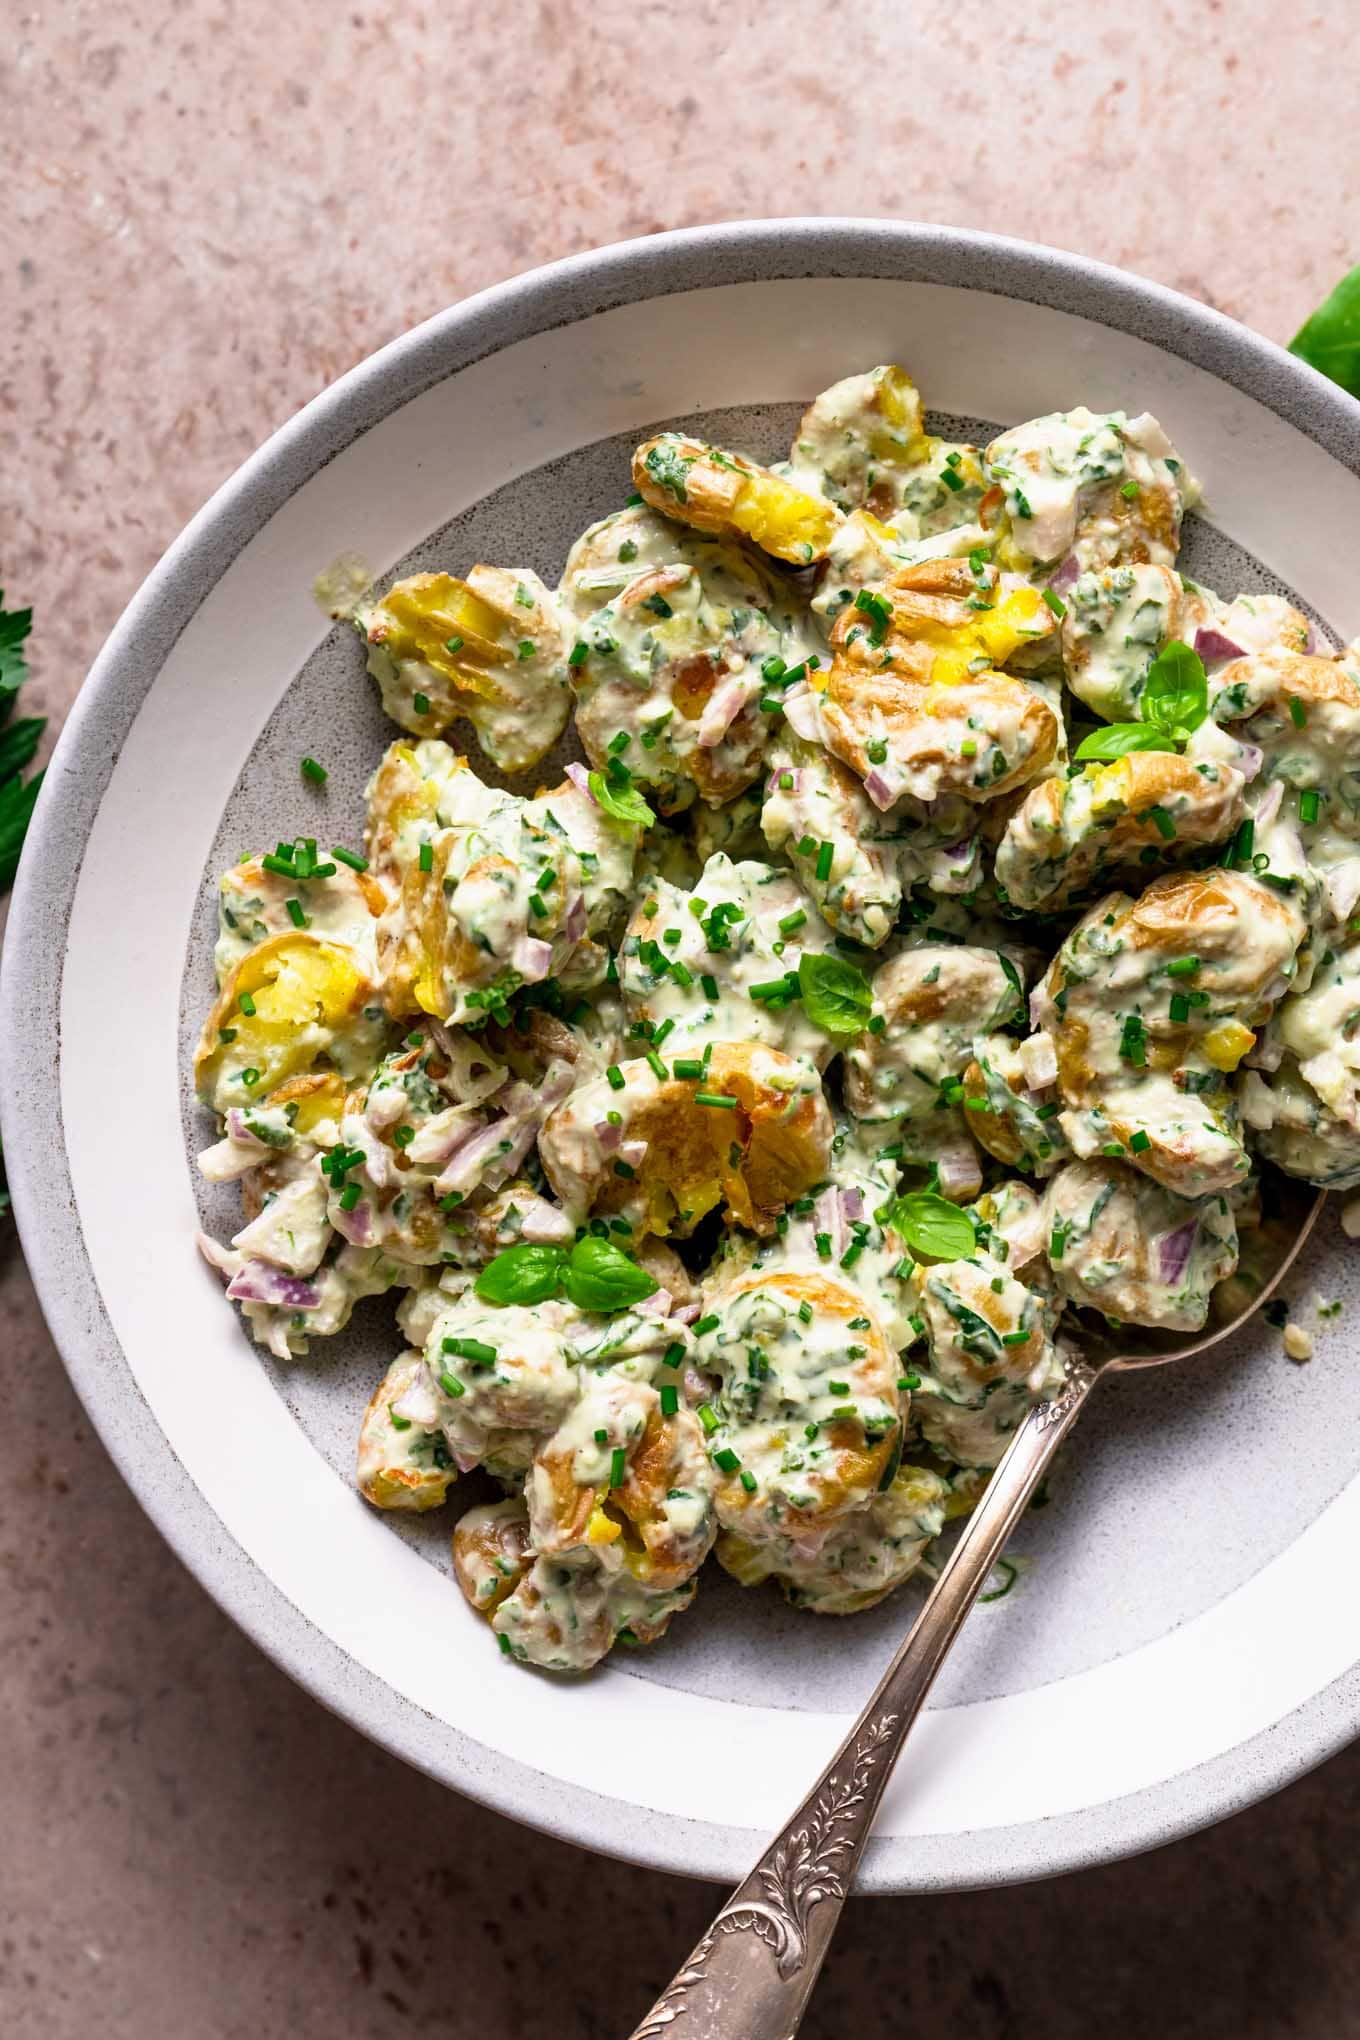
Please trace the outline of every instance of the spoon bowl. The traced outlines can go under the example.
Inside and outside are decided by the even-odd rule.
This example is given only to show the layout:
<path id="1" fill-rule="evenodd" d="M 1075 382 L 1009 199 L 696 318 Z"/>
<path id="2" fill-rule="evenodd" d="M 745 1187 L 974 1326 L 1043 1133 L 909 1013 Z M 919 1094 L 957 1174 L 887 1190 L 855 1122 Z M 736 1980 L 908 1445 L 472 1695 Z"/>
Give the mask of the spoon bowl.
<path id="1" fill-rule="evenodd" d="M 1082 1311 L 1079 1356 L 1071 1360 L 1063 1393 L 1031 1409 L 1004 1454 L 904 1642 L 834 1758 L 754 1868 L 729 1899 L 663 1995 L 631 2035 L 631 2040 L 658 2040 L 679 2020 L 689 2040 L 794 2040 L 896 1760 L 967 1615 L 1062 1442 L 1098 1383 L 1108 1375 L 1163 1366 L 1203 1354 L 1232 1336 L 1275 1294 L 1316 1224 L 1328 1194 L 1267 1169 L 1261 1179 L 1261 1222 L 1245 1233 L 1238 1271 L 1215 1292 L 1226 1296 L 1197 1336 L 1124 1325 L 1113 1328 Z"/>

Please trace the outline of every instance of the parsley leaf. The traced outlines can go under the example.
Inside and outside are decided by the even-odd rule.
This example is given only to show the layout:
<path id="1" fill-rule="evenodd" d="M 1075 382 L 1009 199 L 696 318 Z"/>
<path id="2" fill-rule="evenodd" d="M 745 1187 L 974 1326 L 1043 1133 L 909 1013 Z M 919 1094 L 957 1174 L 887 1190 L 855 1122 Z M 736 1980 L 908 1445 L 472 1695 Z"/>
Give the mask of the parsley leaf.
<path id="1" fill-rule="evenodd" d="M 1352 269 L 1337 285 L 1289 343 L 1289 350 L 1354 396 L 1360 397 L 1360 265 Z"/>

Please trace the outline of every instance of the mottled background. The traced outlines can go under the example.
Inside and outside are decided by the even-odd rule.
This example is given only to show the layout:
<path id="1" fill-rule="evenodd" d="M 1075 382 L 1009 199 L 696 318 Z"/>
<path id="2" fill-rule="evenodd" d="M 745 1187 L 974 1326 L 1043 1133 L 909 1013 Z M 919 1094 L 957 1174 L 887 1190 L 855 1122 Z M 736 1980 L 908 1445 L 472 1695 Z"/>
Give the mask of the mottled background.
<path id="1" fill-rule="evenodd" d="M 33 702 L 59 721 L 106 631 L 166 544 L 236 463 L 328 381 L 418 319 L 509 273 L 595 243 L 728 216 L 842 212 L 950 222 L 1031 237 L 1116 262 L 1201 298 L 1282 341 L 1360 250 L 1360 172 L 1344 124 L 1360 90 L 1360 16 L 1349 6 L 1282 11 L 1270 0 L 1030 0 L 1028 7 L 708 0 L 386 7 L 279 0 L 77 0 L 26 11 L 21 1 L 0 40 L 0 570 L 11 596 L 36 605 Z M 238 1635 L 179 1567 L 121 1485 L 72 1398 L 9 1233 L 0 1259 L 0 2033 L 15 2040 L 243 2040 L 434 2033 L 497 2040 L 548 2029 L 563 2040 L 619 2040 L 711 1912 L 714 1890 L 612 1865 L 528 1834 L 426 1783 L 325 1715 Z M 1267 1806 L 1144 1860 L 1034 1888 L 852 1907 L 805 2030 L 812 2040 L 1005 2040 L 1151 2032 L 1209 2040 L 1360 2037 L 1351 1955 L 1360 1923 L 1360 1748 Z"/>

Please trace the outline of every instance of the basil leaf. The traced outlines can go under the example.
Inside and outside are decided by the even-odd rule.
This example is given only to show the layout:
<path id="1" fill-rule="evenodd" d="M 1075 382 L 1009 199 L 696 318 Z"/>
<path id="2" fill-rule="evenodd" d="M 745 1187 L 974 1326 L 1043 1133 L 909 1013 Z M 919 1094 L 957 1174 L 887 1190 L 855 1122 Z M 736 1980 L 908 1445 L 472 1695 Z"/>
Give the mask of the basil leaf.
<path id="1" fill-rule="evenodd" d="M 561 1286 L 567 1262 L 566 1252 L 560 1247 L 526 1242 L 515 1245 L 498 1254 L 479 1274 L 474 1285 L 477 1294 L 486 1301 L 501 1305 L 535 1305 L 555 1296 Z"/>
<path id="2" fill-rule="evenodd" d="M 975 1251 L 977 1243 L 975 1225 L 967 1211 L 932 1191 L 919 1191 L 894 1199 L 888 1221 L 914 1253 L 942 1260 L 964 1259 Z"/>
<path id="3" fill-rule="evenodd" d="M 565 1289 L 569 1300 L 582 1310 L 607 1313 L 621 1310 L 653 1294 L 659 1286 L 656 1280 L 612 1243 L 595 1236 L 588 1236 L 574 1244 L 565 1272 Z"/>
<path id="4" fill-rule="evenodd" d="M 591 771 L 588 775 L 588 785 L 592 795 L 603 812 L 626 825 L 645 828 L 654 822 L 655 816 L 649 805 L 633 787 L 612 787 L 601 771 Z"/>
<path id="5" fill-rule="evenodd" d="M 873 1000 L 869 980 L 854 964 L 833 955 L 803 952 L 798 969 L 800 993 L 805 1012 L 814 1025 L 834 1039 L 849 1040 L 863 1031 L 872 1015 Z"/>
<path id="6" fill-rule="evenodd" d="M 1192 648 L 1179 640 L 1171 640 L 1152 663 L 1139 702 L 1139 714 L 1144 723 L 1151 724 L 1164 733 L 1189 734 L 1204 721 L 1208 711 L 1207 681 L 1202 660 Z"/>
<path id="7" fill-rule="evenodd" d="M 1144 723 L 1114 723 L 1096 730 L 1082 740 L 1073 754 L 1075 762 L 1087 762 L 1116 759 L 1132 752 L 1175 751 L 1174 740 L 1154 726 Z"/>
<path id="8" fill-rule="evenodd" d="M 1360 265 L 1349 272 L 1307 320 L 1289 344 L 1289 350 L 1351 394 L 1360 398 Z"/>

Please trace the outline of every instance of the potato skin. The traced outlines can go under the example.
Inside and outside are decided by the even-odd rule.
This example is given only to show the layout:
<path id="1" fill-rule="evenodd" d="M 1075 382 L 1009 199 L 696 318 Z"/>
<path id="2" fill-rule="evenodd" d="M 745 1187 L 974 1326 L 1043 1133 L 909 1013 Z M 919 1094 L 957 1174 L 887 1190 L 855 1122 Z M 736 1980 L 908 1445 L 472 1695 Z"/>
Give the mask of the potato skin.
<path id="1" fill-rule="evenodd" d="M 550 1114 L 540 1134 L 539 1153 L 554 1191 L 568 1209 L 627 1216 L 637 1232 L 686 1235 L 714 1206 L 725 1204 L 731 1222 L 768 1236 L 785 1206 L 827 1173 L 832 1133 L 831 1115 L 815 1073 L 794 1059 L 756 1043 L 731 1042 L 715 1045 L 704 1080 L 658 1079 L 644 1059 L 620 1064 L 625 1085 L 616 1091 L 600 1078 L 576 1091 Z M 634 1174 L 619 1174 L 612 1151 L 601 1147 L 596 1129 L 611 1109 L 622 1114 L 621 1140 L 646 1142 L 646 1155 Z M 729 1095 L 738 1101 L 732 1110 L 698 1104 L 699 1094 Z"/>
<path id="2" fill-rule="evenodd" d="M 1049 779 L 1030 789 L 1009 821 L 996 858 L 996 879 L 1013 907 L 1054 910 L 1106 883 L 1148 851 L 1161 863 L 1230 837 L 1242 818 L 1244 779 L 1231 766 L 1206 764 L 1203 768 L 1170 751 L 1134 753 L 1106 764 L 1088 764 L 1074 777 Z"/>

